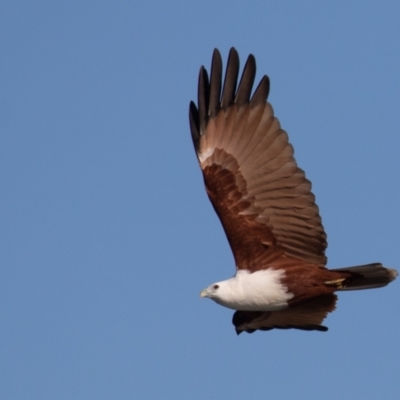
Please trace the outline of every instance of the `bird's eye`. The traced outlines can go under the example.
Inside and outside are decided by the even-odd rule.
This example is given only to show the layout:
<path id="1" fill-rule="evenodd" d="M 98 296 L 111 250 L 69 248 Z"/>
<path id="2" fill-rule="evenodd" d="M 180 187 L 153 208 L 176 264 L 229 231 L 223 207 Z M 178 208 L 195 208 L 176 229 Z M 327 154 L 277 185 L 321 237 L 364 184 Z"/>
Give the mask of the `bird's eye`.
<path id="1" fill-rule="evenodd" d="M 219 288 L 219 285 L 213 285 L 213 289 L 215 290 Z"/>

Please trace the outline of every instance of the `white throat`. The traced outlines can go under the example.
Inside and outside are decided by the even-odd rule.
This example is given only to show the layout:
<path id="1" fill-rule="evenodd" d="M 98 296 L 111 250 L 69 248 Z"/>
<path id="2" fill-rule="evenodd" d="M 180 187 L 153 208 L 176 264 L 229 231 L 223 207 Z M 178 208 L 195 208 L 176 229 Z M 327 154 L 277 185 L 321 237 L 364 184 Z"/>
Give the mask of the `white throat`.
<path id="1" fill-rule="evenodd" d="M 219 287 L 216 292 L 209 296 L 213 300 L 219 304 L 235 310 L 250 311 L 273 311 L 287 308 L 288 302 L 294 295 L 288 292 L 286 287 L 281 283 L 282 278 L 286 273 L 282 270 L 277 270 L 269 268 L 251 273 L 246 270 L 238 270 L 235 276 L 227 280 L 217 283 L 211 286 L 219 285 Z"/>

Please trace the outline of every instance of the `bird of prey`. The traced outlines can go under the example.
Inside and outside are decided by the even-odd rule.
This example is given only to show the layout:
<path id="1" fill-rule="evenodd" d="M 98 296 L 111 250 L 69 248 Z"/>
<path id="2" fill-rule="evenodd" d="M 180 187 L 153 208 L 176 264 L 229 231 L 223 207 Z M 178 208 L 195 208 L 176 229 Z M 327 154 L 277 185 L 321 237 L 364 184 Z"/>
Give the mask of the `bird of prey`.
<path id="1" fill-rule="evenodd" d="M 264 76 L 252 95 L 256 66 L 254 55 L 249 55 L 238 85 L 239 67 L 239 55 L 233 47 L 229 54 L 224 81 L 222 85 L 222 60 L 219 51 L 214 49 L 210 77 L 204 67 L 200 69 L 198 85 L 198 104 L 190 102 L 189 113 L 190 127 L 195 150 L 203 175 L 207 194 L 222 224 L 234 256 L 237 272 L 232 278 L 212 284 L 201 292 L 201 297 L 208 297 L 223 306 L 235 310 L 232 321 L 237 333 L 277 328 L 327 331 L 322 323 L 327 314 L 335 309 L 336 291 L 377 288 L 385 286 L 396 278 L 398 271 L 384 267 L 378 263 L 330 270 L 326 268 L 327 259 L 325 255 L 327 244 L 326 237 L 310 182 L 296 163 L 293 148 L 267 100 L 270 85 L 268 76 Z"/>

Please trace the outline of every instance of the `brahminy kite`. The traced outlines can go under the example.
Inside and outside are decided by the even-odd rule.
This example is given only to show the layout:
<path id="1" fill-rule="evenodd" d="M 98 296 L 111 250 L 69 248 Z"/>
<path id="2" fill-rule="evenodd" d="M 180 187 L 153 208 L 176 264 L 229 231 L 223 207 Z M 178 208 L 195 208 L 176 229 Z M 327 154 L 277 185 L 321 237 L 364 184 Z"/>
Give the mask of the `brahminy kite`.
<path id="1" fill-rule="evenodd" d="M 253 94 L 256 66 L 254 55 L 249 55 L 238 86 L 239 66 L 239 55 L 233 47 L 230 51 L 224 81 L 222 85 L 222 60 L 218 49 L 213 54 L 210 78 L 204 66 L 200 69 L 198 85 L 198 105 L 190 103 L 189 114 L 191 134 L 209 198 L 222 224 L 235 259 L 236 273 L 234 277 L 211 285 L 201 292 L 201 297 L 207 297 L 219 304 L 234 310 L 233 321 L 237 334 L 277 328 L 327 331 L 322 323 L 328 313 L 334 310 L 337 298 L 335 291 L 377 288 L 385 286 L 396 278 L 398 271 L 384 267 L 379 263 L 330 270 L 326 268 L 327 259 L 325 253 L 327 245 L 326 236 L 311 187 L 311 183 L 296 163 L 293 148 L 267 100 L 270 84 L 268 76 L 264 75 Z"/>

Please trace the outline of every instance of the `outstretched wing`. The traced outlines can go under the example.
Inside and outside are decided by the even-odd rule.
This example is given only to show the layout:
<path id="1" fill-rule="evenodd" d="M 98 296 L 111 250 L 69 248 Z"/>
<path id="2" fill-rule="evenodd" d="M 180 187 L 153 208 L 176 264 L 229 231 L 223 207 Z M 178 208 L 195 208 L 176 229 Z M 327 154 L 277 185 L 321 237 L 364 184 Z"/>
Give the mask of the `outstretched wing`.
<path id="1" fill-rule="evenodd" d="M 328 331 L 327 327 L 321 325 L 328 313 L 333 311 L 337 300 L 337 296 L 333 294 L 314 298 L 306 302 L 292 308 L 288 308 L 280 311 L 268 312 L 260 312 L 238 311 L 234 313 L 232 322 L 238 335 L 242 332 L 254 333 L 257 330 L 270 330 L 275 328 L 284 329 L 288 329 L 292 328 L 304 330 L 309 330 Z"/>
<path id="2" fill-rule="evenodd" d="M 264 268 L 273 261 L 279 264 L 279 259 L 290 257 L 320 266 L 326 265 L 325 250 L 327 246 L 326 237 L 311 188 L 311 184 L 297 165 L 293 155 L 293 148 L 288 141 L 287 133 L 281 129 L 278 119 L 274 117 L 271 105 L 266 101 L 269 91 L 269 79 L 264 75 L 251 98 L 256 69 L 254 55 L 249 56 L 238 87 L 239 56 L 233 47 L 230 52 L 222 91 L 222 60 L 218 50 L 214 50 L 210 81 L 206 70 L 201 66 L 199 77 L 198 107 L 191 101 L 189 110 L 191 133 L 209 197 L 221 221 L 233 252 L 237 268 L 253 271 Z"/>

